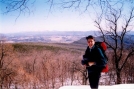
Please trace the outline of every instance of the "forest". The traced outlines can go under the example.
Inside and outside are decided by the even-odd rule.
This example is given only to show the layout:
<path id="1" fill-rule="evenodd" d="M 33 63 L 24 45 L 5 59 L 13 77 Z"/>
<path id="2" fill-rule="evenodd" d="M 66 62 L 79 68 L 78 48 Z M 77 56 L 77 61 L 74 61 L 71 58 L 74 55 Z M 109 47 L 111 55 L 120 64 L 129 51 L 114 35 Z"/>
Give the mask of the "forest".
<path id="1" fill-rule="evenodd" d="M 88 84 L 86 71 L 85 67 L 81 64 L 82 57 L 86 48 L 87 47 L 83 45 L 71 44 L 59 43 L 61 44 L 51 43 L 6 43 L 3 41 L 1 41 L 0 46 L 0 88 L 3 89 L 57 89 L 62 86 L 69 85 L 84 85 Z M 101 74 L 100 85 L 112 85 L 117 84 L 117 77 L 116 72 L 115 61 L 113 55 L 115 53 L 108 49 L 106 53 L 109 59 L 108 62 L 109 70 L 107 73 L 103 73 Z M 121 83 L 133 83 L 134 81 L 134 63 L 133 56 L 131 56 L 125 63 L 124 67 L 121 71 Z M 125 50 L 124 55 L 127 54 L 128 50 Z M 121 62 L 125 61 L 122 58 Z"/>

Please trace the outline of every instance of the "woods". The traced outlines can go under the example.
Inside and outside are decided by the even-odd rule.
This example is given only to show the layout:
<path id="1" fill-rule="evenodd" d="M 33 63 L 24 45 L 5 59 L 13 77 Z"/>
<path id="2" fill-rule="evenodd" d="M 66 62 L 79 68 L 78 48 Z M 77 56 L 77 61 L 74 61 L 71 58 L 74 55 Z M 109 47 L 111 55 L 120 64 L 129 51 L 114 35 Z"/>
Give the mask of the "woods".
<path id="1" fill-rule="evenodd" d="M 52 45 L 47 44 L 47 45 L 36 43 L 20 43 L 10 44 L 1 42 L 0 52 L 0 56 L 1 60 L 0 61 L 1 65 L 0 70 L 0 85 L 1 89 L 9 89 L 13 88 L 18 89 L 22 88 L 25 89 L 57 89 L 61 86 L 66 85 L 79 85 L 88 84 L 87 79 L 86 73 L 80 61 L 81 61 L 82 55 L 84 51 L 83 46 L 81 49 L 80 46 L 76 47 L 73 49 L 70 44 L 68 47 L 63 46 L 59 47 L 54 44 Z M 109 85 L 116 84 L 116 81 L 117 77 L 115 76 L 116 70 L 115 66 L 114 61 L 112 58 L 112 54 L 107 52 L 108 53 L 108 57 L 110 57 L 108 64 L 110 69 L 108 73 L 102 73 L 102 76 L 100 82 L 101 85 Z M 133 83 L 134 81 L 133 76 L 134 69 L 132 57 L 129 59 L 132 61 L 126 61 L 127 65 L 125 65 L 122 71 L 121 77 L 122 83 Z"/>

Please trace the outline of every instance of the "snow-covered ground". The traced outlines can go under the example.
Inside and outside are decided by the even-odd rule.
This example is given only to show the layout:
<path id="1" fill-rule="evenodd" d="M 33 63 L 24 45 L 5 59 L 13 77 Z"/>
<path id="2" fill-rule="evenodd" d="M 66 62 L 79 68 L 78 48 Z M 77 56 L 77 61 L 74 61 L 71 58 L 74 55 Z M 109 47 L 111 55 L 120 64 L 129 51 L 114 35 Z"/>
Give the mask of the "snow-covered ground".
<path id="1" fill-rule="evenodd" d="M 99 86 L 99 88 L 97 89 L 134 89 L 134 84 L 120 84 L 118 85 L 105 86 Z M 89 85 L 82 85 L 78 86 L 63 86 L 58 89 L 91 89 Z"/>

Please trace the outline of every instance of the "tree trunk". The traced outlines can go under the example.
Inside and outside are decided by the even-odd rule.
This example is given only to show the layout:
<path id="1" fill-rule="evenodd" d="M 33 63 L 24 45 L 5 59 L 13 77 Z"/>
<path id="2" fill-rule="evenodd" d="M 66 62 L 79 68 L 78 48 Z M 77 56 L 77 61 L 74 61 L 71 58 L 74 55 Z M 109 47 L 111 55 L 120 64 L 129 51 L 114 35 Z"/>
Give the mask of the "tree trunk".
<path id="1" fill-rule="evenodd" d="M 117 80 L 116 84 L 121 84 L 121 80 L 122 82 L 121 77 L 121 71 L 119 70 L 116 71 L 117 76 Z"/>
<path id="2" fill-rule="evenodd" d="M 82 84 L 85 85 L 87 84 L 88 77 L 88 73 L 86 69 L 84 73 L 83 71 L 83 75 Z"/>
<path id="3" fill-rule="evenodd" d="M 83 74 L 82 85 L 86 85 L 87 83 L 87 79 Z"/>

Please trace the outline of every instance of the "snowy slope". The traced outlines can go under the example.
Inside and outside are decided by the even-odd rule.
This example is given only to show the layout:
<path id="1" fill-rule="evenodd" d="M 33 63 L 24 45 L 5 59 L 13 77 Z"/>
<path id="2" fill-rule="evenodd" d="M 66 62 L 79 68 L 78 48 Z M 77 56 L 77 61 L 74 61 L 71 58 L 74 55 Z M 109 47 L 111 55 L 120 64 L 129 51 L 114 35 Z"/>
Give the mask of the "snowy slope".
<path id="1" fill-rule="evenodd" d="M 106 86 L 99 86 L 99 89 L 134 89 L 134 84 L 118 84 L 120 85 L 116 85 Z M 58 89 L 91 89 L 89 85 L 83 85 L 79 86 L 63 86 Z"/>

